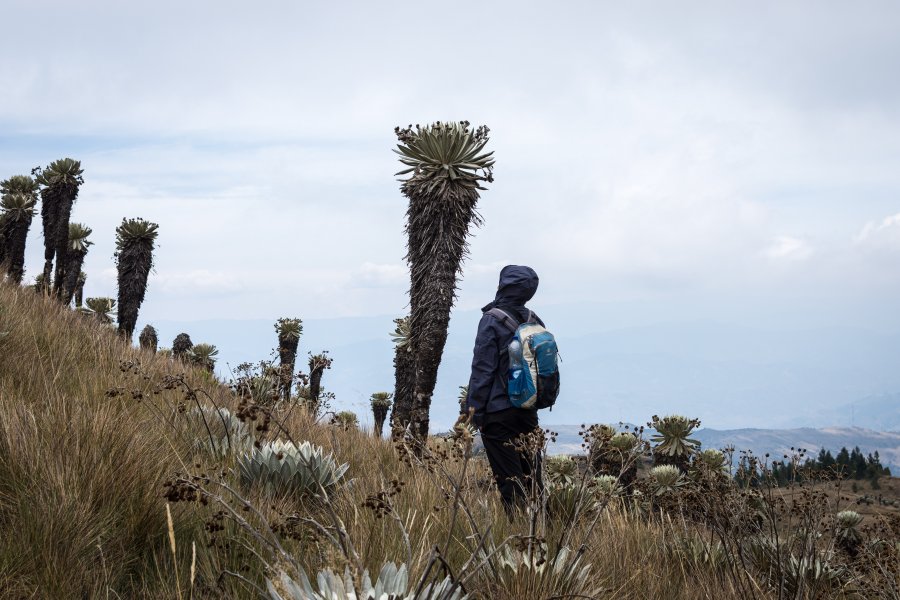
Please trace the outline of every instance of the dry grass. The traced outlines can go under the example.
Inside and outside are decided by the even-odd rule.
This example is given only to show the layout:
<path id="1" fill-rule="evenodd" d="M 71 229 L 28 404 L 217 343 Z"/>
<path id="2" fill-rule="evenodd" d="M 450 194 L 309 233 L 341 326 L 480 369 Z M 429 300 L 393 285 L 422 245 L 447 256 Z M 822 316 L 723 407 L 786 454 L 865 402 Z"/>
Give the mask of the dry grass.
<path id="1" fill-rule="evenodd" d="M 580 516 L 572 526 L 548 518 L 531 523 L 523 516 L 511 524 L 502 510 L 483 459 L 466 460 L 446 442 L 434 440 L 422 463 L 405 464 L 393 444 L 359 431 L 347 431 L 317 423 L 301 410 L 279 411 L 265 436 L 307 440 L 324 447 L 349 466 L 345 484 L 326 502 L 238 488 L 234 456 L 218 457 L 195 446 L 206 432 L 185 418 L 195 402 L 238 408 L 233 394 L 201 372 L 189 370 L 183 384 L 166 377 L 184 367 L 126 345 L 112 330 L 23 289 L 1 285 L 0 294 L 0 362 L 0 587 L 3 597 L 65 598 L 132 597 L 163 598 L 254 598 L 268 575 L 263 565 L 285 569 L 289 561 L 311 574 L 323 569 L 356 568 L 355 558 L 374 575 L 388 561 L 408 564 L 413 582 L 434 562 L 434 548 L 474 598 L 512 599 L 581 597 L 679 599 L 743 597 L 720 568 L 698 565 L 677 551 L 677 540 L 696 530 L 676 519 L 642 517 L 615 504 Z M 556 555 L 562 538 L 573 553 L 582 552 L 578 573 L 587 566 L 584 577 L 553 576 L 551 569 L 502 570 L 495 559 L 528 540 L 544 542 L 551 557 Z M 177 476 L 203 490 L 202 495 L 171 505 L 172 532 L 177 550 L 173 560 L 163 485 Z M 381 492 L 389 508 L 380 515 L 366 503 Z M 273 549 L 273 539 L 285 550 L 288 560 Z M 759 587 L 757 598 L 778 597 Z M 345 543 L 331 543 L 329 534 Z"/>
<path id="2" fill-rule="evenodd" d="M 118 365 L 123 358 L 139 358 L 151 369 L 163 369 L 164 361 L 128 347 L 111 329 L 38 296 L 30 288 L 0 287 L 0 331 L 7 333 L 0 340 L 0 588 L 11 597 L 100 597 L 112 589 L 127 597 L 158 576 L 158 565 L 164 558 L 165 520 L 159 485 L 178 463 L 178 449 L 159 419 L 131 400 L 106 397 L 106 391 L 124 380 Z"/>

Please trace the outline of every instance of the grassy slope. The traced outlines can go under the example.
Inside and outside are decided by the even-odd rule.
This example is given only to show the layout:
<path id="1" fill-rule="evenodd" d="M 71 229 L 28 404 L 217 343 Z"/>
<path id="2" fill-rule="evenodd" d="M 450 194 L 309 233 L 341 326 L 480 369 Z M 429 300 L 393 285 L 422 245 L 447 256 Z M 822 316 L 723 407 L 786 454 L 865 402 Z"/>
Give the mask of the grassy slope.
<path id="1" fill-rule="evenodd" d="M 141 359 L 151 371 L 161 369 L 164 361 L 127 346 L 110 328 L 42 298 L 29 289 L 2 285 L 0 289 L 0 331 L 7 332 L 0 340 L 0 587 L 12 596 L 65 597 L 99 596 L 108 588 L 129 594 L 156 577 L 166 537 L 165 513 L 160 494 L 162 480 L 178 462 L 176 450 L 167 443 L 163 424 L 129 397 L 107 398 L 106 391 L 122 383 L 121 360 Z"/>
<path id="2" fill-rule="evenodd" d="M 4 597 L 176 597 L 175 574 L 180 573 L 180 588 L 187 597 L 191 543 L 196 542 L 198 555 L 194 594 L 199 597 L 253 597 L 249 587 L 221 574 L 224 570 L 241 571 L 250 580 L 261 584 L 264 574 L 251 553 L 239 550 L 241 542 L 253 546 L 253 539 L 230 524 L 212 540 L 204 528 L 217 507 L 185 503 L 172 505 L 179 551 L 177 568 L 169 552 L 162 483 L 177 471 L 225 472 L 225 481 L 233 481 L 233 460 L 197 455 L 175 421 L 180 415 L 172 409 L 183 399 L 176 390 L 154 395 L 152 390 L 176 365 L 164 359 L 127 346 L 112 330 L 36 296 L 32 291 L 0 284 L 0 351 L 0 588 Z M 344 523 L 365 565 L 376 573 L 385 561 L 406 562 L 407 551 L 394 519 L 378 519 L 362 506 L 367 496 L 389 488 L 392 478 L 407 484 L 393 501 L 395 513 L 410 535 L 412 580 L 423 570 L 433 546 L 445 544 L 452 509 L 439 475 L 400 464 L 391 445 L 360 432 L 345 432 L 310 422 L 304 415 L 292 414 L 284 422 L 292 439 L 308 439 L 333 451 L 340 461 L 349 463 L 354 484 L 341 490 L 330 504 Z M 686 567 L 667 548 L 673 531 L 633 520 L 609 510 L 590 528 L 590 519 L 575 529 L 569 547 L 584 547 L 591 566 L 590 586 L 609 598 L 736 598 L 727 581 Z M 526 533 L 527 523 L 509 523 L 498 506 L 496 491 L 487 487 L 487 466 L 478 460 L 470 468 L 463 495 L 479 528 L 499 543 L 509 535 Z M 534 598 L 554 596 L 565 582 L 540 582 L 522 575 L 500 584 L 494 575 L 483 570 L 468 583 L 473 597 Z M 308 572 L 327 566 L 343 570 L 342 556 L 319 536 L 299 535 L 282 541 Z M 322 510 L 293 498 L 269 498 L 256 491 L 250 498 L 274 524 L 291 512 L 319 517 Z M 456 570 L 469 558 L 472 548 L 471 531 L 460 516 L 446 556 Z M 188 377 L 222 403 L 233 402 L 227 391 L 197 372 Z M 121 360 L 141 361 L 147 379 L 120 369 Z M 109 398 L 108 389 L 142 390 L 145 400 L 137 401 L 128 393 Z M 556 539 L 558 531 L 552 523 L 543 532 L 547 540 Z M 460 464 L 448 458 L 441 467 L 455 473 Z"/>

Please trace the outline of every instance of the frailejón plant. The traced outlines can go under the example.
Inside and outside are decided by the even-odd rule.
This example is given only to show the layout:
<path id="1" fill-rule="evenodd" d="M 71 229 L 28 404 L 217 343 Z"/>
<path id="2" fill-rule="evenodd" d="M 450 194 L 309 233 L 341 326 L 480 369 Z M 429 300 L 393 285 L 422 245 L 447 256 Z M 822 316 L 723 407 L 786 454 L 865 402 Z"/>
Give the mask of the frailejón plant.
<path id="1" fill-rule="evenodd" d="M 659 465 L 650 469 L 649 476 L 654 495 L 659 496 L 674 492 L 684 485 L 686 481 L 682 472 L 676 467 L 672 465 Z"/>
<path id="2" fill-rule="evenodd" d="M 657 432 L 650 440 L 656 444 L 653 449 L 653 454 L 657 465 L 674 465 L 683 471 L 687 470 L 691 457 L 697 452 L 700 446 L 700 442 L 689 437 L 700 423 L 698 419 L 692 419 L 679 415 L 671 415 L 660 418 L 654 415 L 650 424 Z"/>
<path id="3" fill-rule="evenodd" d="M 317 589 L 314 588 L 305 572 L 300 571 L 300 582 L 295 581 L 282 570 L 275 579 L 267 579 L 267 588 L 270 600 L 465 600 L 467 597 L 459 586 L 448 577 L 438 583 L 425 585 L 417 594 L 418 583 L 410 584 L 406 564 L 397 567 L 394 563 L 386 563 L 373 586 L 368 571 L 364 571 L 359 597 L 356 592 L 351 575 L 347 570 L 342 578 L 330 570 L 320 571 L 316 579 Z"/>
<path id="4" fill-rule="evenodd" d="M 271 442 L 267 442 L 249 452 L 243 454 L 237 458 L 241 481 L 245 486 L 262 485 L 269 491 L 297 493 L 313 497 L 325 498 L 337 486 L 348 468 L 348 464 L 339 465 L 331 454 L 326 452 L 320 447 L 305 441 L 297 445 L 279 439 Z"/>
<path id="5" fill-rule="evenodd" d="M 468 250 L 468 238 L 471 228 L 482 223 L 476 208 L 483 182 L 492 182 L 493 153 L 483 151 L 489 140 L 489 129 L 484 126 L 472 128 L 468 122 L 437 122 L 429 125 L 394 129 L 399 142 L 395 151 L 406 168 L 396 175 L 405 176 L 400 189 L 409 202 L 406 216 L 407 256 L 411 279 L 410 294 L 410 338 L 415 364 L 415 387 L 411 418 L 412 432 L 422 440 L 428 435 L 430 406 L 442 353 L 446 342 L 450 313 L 456 294 L 457 278 Z"/>

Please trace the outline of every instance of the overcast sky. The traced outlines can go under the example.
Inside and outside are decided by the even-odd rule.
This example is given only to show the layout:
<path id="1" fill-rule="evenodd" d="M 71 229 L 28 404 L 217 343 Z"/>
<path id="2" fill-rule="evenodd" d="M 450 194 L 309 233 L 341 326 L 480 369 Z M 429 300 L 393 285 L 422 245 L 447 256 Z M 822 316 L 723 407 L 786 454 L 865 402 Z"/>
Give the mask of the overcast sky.
<path id="1" fill-rule="evenodd" d="M 496 179 L 480 200 L 485 226 L 475 234 L 458 305 L 472 309 L 491 299 L 499 267 L 509 262 L 534 265 L 543 282 L 535 304 L 595 303 L 639 307 L 634 322 L 676 321 L 709 316 L 728 321 L 777 319 L 810 327 L 845 322 L 888 331 L 900 331 L 900 155 L 900 5 L 894 2 L 723 3 L 719 2 L 299 2 L 59 2 L 4 0 L 0 13 L 0 176 L 18 174 L 66 155 L 82 160 L 85 182 L 72 218 L 93 227 L 95 244 L 87 260 L 87 295 L 115 295 L 114 229 L 123 217 L 142 217 L 160 223 L 159 250 L 140 320 L 401 315 L 406 305 L 402 198 L 395 180 L 394 125 L 460 119 L 491 126 Z M 36 225 L 29 242 L 28 277 L 40 270 L 40 239 Z"/>

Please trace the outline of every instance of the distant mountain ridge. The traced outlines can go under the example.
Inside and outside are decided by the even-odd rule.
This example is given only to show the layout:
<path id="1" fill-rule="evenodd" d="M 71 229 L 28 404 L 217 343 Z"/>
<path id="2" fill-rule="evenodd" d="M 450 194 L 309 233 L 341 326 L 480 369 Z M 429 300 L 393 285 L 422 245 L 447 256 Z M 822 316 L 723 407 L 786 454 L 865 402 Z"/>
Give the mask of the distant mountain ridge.
<path id="1" fill-rule="evenodd" d="M 815 456 L 822 447 L 835 454 L 843 447 L 850 449 L 858 446 L 864 454 L 878 452 L 883 465 L 889 467 L 894 474 L 900 474 L 900 432 L 877 431 L 859 427 L 828 427 L 822 428 L 770 429 L 749 428 L 728 430 L 700 429 L 692 437 L 699 440 L 704 448 L 722 449 L 729 446 L 734 447 L 737 459 L 741 450 L 748 450 L 761 457 L 768 453 L 771 460 L 782 460 L 785 455 L 791 456 L 797 449 L 804 448 L 808 456 Z M 582 453 L 582 438 L 578 435 L 581 425 L 549 425 L 550 429 L 559 434 L 551 450 L 553 454 L 572 453 Z"/>

